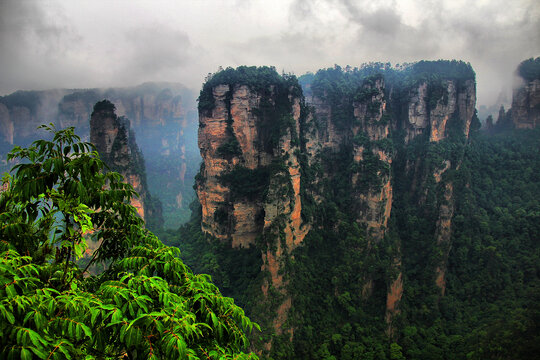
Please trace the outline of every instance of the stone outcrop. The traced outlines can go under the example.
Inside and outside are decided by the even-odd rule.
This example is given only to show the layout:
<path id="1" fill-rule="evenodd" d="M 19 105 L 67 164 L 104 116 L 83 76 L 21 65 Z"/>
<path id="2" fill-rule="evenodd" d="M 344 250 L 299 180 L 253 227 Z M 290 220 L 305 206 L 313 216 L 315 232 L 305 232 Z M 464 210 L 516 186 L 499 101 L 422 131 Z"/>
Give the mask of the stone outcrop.
<path id="1" fill-rule="evenodd" d="M 40 137 L 46 136 L 47 131 L 37 130 L 37 126 L 51 122 L 57 124 L 58 104 L 62 98 L 68 93 L 68 90 L 46 90 L 44 91 L 19 91 L 12 94 L 0 97 L 0 140 L 4 140 L 8 144 L 13 145 L 26 146 Z M 90 119 L 87 116 L 86 123 Z"/>
<path id="2" fill-rule="evenodd" d="M 310 152 L 311 157 L 315 158 L 317 153 L 324 149 L 329 149 L 334 152 L 340 151 L 344 148 L 350 151 L 353 162 L 351 178 L 352 196 L 355 205 L 354 212 L 358 223 L 366 227 L 369 247 L 378 242 L 384 237 L 391 214 L 393 196 L 392 173 L 391 168 L 394 155 L 391 136 L 391 114 L 387 108 L 387 98 L 385 94 L 385 84 L 383 76 L 374 76 L 364 81 L 360 86 L 357 97 L 352 103 L 352 122 L 346 126 L 336 124 L 337 120 L 332 115 L 332 108 L 328 103 L 315 96 L 310 101 L 315 117 L 319 122 L 314 135 L 309 136 L 311 145 Z M 388 287 L 387 306 L 387 314 L 388 320 L 398 312 L 398 307 L 402 294 L 402 276 L 400 272 L 398 278 Z M 364 280 L 363 297 L 368 297 L 373 292 L 373 281 L 370 274 L 366 274 Z M 423 130 L 429 123 L 424 123 L 425 119 L 419 117 L 418 113 L 412 113 L 418 119 L 410 119 L 413 125 L 416 120 Z M 425 100 L 417 98 L 418 108 L 425 104 Z M 395 260 L 395 265 L 398 270 L 401 264 L 399 256 Z M 375 179 L 366 174 L 376 171 Z M 318 199 L 322 198 L 324 194 L 319 194 Z"/>
<path id="3" fill-rule="evenodd" d="M 448 127 L 449 121 L 453 118 L 459 118 L 463 123 L 463 132 L 467 136 L 475 110 L 476 100 L 476 92 L 474 80 L 464 80 L 460 81 L 451 79 L 446 79 L 442 84 L 438 84 L 439 90 L 443 90 L 441 96 L 437 99 L 435 95 L 430 94 L 428 82 L 422 82 L 413 88 L 410 92 L 410 100 L 407 105 L 407 120 L 404 125 L 406 144 L 419 135 L 428 133 L 430 142 L 438 142 L 448 136 Z"/>
<path id="4" fill-rule="evenodd" d="M 9 144 L 13 146 L 14 134 L 14 127 L 13 122 L 10 117 L 10 114 L 8 109 L 5 105 L 0 103 L 0 133 L 4 141 Z"/>
<path id="5" fill-rule="evenodd" d="M 200 111 L 199 144 L 203 160 L 199 180 L 196 184 L 197 192 L 202 209 L 202 231 L 224 241 L 231 241 L 232 247 L 249 247 L 260 241 L 265 245 L 261 246 L 263 262 L 262 271 L 270 274 L 262 286 L 262 292 L 267 297 L 270 286 L 285 297 L 277 306 L 273 324 L 276 332 L 280 334 L 291 302 L 286 292 L 281 266 L 283 258 L 302 242 L 308 228 L 302 221 L 301 214 L 302 209 L 300 193 L 301 174 L 298 157 L 301 108 L 300 99 L 286 84 L 277 83 L 256 91 L 246 85 L 218 84 L 211 89 L 213 108 Z"/>
<path id="6" fill-rule="evenodd" d="M 319 87 L 311 86 L 302 106 L 302 96 L 287 94 L 287 114 L 279 113 L 277 105 L 283 100 L 278 84 L 255 90 L 242 83 L 217 83 L 211 87 L 212 107 L 205 103 L 199 114 L 199 144 L 203 161 L 196 187 L 202 210 L 202 231 L 224 241 L 229 241 L 234 248 L 255 245 L 261 249 L 263 268 L 270 275 L 261 289 L 265 297 L 271 296 L 270 286 L 281 294 L 273 321 L 275 332 L 281 334 L 292 302 L 286 291 L 287 279 L 283 266 L 292 250 L 301 244 L 311 225 L 309 217 L 303 219 L 302 196 L 310 197 L 312 206 L 323 205 L 329 198 L 328 179 L 340 177 L 341 184 L 350 191 L 347 201 L 351 208 L 345 210 L 366 233 L 366 255 L 375 249 L 383 240 L 391 242 L 390 277 L 385 278 L 387 334 L 394 337 L 393 319 L 400 313 L 400 303 L 406 278 L 403 271 L 402 248 L 407 245 L 394 236 L 386 239 L 396 197 L 394 186 L 397 179 L 408 187 L 399 190 L 407 194 L 408 206 L 420 209 L 427 200 L 435 199 L 432 210 L 432 239 L 442 253 L 434 275 L 434 282 L 444 296 L 446 266 L 451 245 L 454 187 L 449 173 L 460 168 L 460 158 L 427 159 L 429 150 L 447 146 L 465 146 L 475 113 L 476 93 L 473 69 L 471 74 L 460 78 L 440 76 L 407 83 L 386 82 L 383 75 L 367 76 L 350 86 L 352 92 L 328 94 Z M 362 284 L 361 298 L 370 297 L 376 284 L 373 274 L 359 274 Z M 270 114 L 289 117 L 288 125 L 280 121 L 267 122 Z M 413 154 L 413 149 L 422 149 L 425 154 Z M 277 138 L 267 135 L 277 129 Z"/>
<path id="7" fill-rule="evenodd" d="M 351 122 L 346 124 L 339 123 L 335 118 L 331 104 L 315 95 L 308 99 L 313 113 L 307 120 L 306 133 L 302 134 L 307 140 L 306 149 L 311 165 L 321 151 L 339 152 L 345 147 L 354 160 L 354 169 L 351 179 L 351 185 L 354 190 L 353 196 L 356 201 L 356 207 L 357 221 L 367 226 L 369 232 L 373 238 L 378 239 L 382 237 L 389 218 L 392 205 L 392 189 L 390 171 L 393 156 L 391 147 L 386 145 L 391 144 L 389 115 L 386 108 L 387 104 L 384 92 L 385 88 L 383 76 L 378 76 L 364 82 L 360 87 L 360 96 L 350 104 L 344 102 L 343 107 L 351 105 Z M 376 183 L 366 183 L 365 175 L 365 166 L 367 158 L 375 159 L 380 166 Z M 316 194 L 316 199 L 321 199 L 324 194 Z"/>
<path id="8" fill-rule="evenodd" d="M 161 205 L 152 200 L 147 187 L 146 173 L 144 161 L 135 139 L 135 135 L 130 128 L 130 123 L 128 119 L 124 117 L 118 117 L 115 113 L 115 108 L 113 104 L 106 100 L 96 103 L 90 119 L 90 140 L 95 146 L 101 158 L 109 168 L 110 170 L 118 172 L 124 176 L 125 181 L 132 185 L 134 189 L 140 196 L 132 198 L 131 204 L 136 208 L 138 213 L 147 223 L 158 224 L 162 222 L 161 213 Z"/>
<path id="9" fill-rule="evenodd" d="M 411 96 L 408 106 L 408 121 L 405 121 L 405 142 L 409 143 L 419 135 L 425 135 L 430 143 L 436 143 L 448 138 L 452 129 L 455 134 L 461 133 L 465 139 L 468 138 L 475 111 L 476 99 L 476 89 L 474 79 L 465 80 L 445 79 L 441 84 L 431 85 L 431 94 L 428 82 L 422 82 L 410 92 Z M 439 200 L 434 238 L 442 253 L 441 262 L 437 265 L 435 283 L 443 296 L 446 285 L 445 277 L 449 251 L 451 246 L 452 218 L 454 211 L 453 181 L 445 179 L 445 174 L 449 169 L 459 169 L 461 160 L 444 159 L 440 164 L 436 164 L 434 168 L 422 166 L 423 159 L 414 159 L 406 165 L 413 179 L 411 191 L 419 191 L 431 176 L 436 184 L 441 190 L 442 196 Z M 421 204 L 425 203 L 428 194 L 424 192 L 419 196 Z M 439 89 L 438 93 L 433 88 Z"/>
<path id="10" fill-rule="evenodd" d="M 521 87 L 514 89 L 511 112 L 512 121 L 515 127 L 519 129 L 532 129 L 540 126 L 540 79 L 533 79 L 525 82 Z"/>

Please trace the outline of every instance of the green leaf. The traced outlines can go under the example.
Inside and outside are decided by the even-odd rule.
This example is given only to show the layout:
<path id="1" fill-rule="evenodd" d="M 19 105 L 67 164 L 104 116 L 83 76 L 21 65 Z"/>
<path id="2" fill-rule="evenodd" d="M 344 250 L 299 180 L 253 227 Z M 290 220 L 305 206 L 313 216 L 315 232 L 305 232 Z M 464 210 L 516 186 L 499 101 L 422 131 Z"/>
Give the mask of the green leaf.
<path id="1" fill-rule="evenodd" d="M 42 359 L 46 359 L 47 357 L 47 356 L 46 352 L 42 350 L 35 347 L 29 347 L 29 348 L 38 358 Z"/>
<path id="2" fill-rule="evenodd" d="M 18 295 L 17 294 L 17 293 L 13 284 L 11 284 L 6 286 L 6 292 L 9 300 L 10 299 L 11 299 Z"/>
<path id="3" fill-rule="evenodd" d="M 32 357 L 32 352 L 26 348 L 22 348 L 21 350 L 20 357 L 21 355 L 21 360 L 31 360 L 33 356 Z"/>
<path id="4" fill-rule="evenodd" d="M 4 314 L 4 316 L 8 321 L 9 323 L 13 325 L 15 322 L 15 318 L 13 314 L 9 311 L 6 310 Z"/>

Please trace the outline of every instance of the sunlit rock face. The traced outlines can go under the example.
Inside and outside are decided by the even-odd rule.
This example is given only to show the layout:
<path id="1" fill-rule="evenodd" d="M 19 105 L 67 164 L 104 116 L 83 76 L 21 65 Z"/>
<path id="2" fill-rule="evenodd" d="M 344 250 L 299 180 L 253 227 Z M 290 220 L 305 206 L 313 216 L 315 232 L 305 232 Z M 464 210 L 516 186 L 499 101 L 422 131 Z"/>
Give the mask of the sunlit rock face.
<path id="1" fill-rule="evenodd" d="M 136 208 L 139 215 L 146 221 L 156 221 L 159 223 L 161 215 L 161 208 L 153 202 L 148 190 L 144 160 L 136 142 L 134 133 L 130 128 L 130 123 L 128 119 L 124 117 L 119 117 L 116 115 L 114 105 L 105 100 L 96 104 L 92 113 L 90 120 L 90 140 L 95 146 L 101 158 L 109 168 L 110 170 L 118 172 L 124 176 L 125 181 L 131 184 L 139 196 L 132 199 L 131 204 Z"/>
<path id="2" fill-rule="evenodd" d="M 224 241 L 230 240 L 233 247 L 247 247 L 256 243 L 257 238 L 263 238 L 267 246 L 262 252 L 263 262 L 263 271 L 268 271 L 269 276 L 263 285 L 262 292 L 267 295 L 269 286 L 284 294 L 286 298 L 278 307 L 279 316 L 274 320 L 275 331 L 280 331 L 290 305 L 290 300 L 284 292 L 285 283 L 280 268 L 281 257 L 288 253 L 301 243 L 308 228 L 301 220 L 300 171 L 298 156 L 300 150 L 298 137 L 300 129 L 300 97 L 295 95 L 292 88 L 277 83 L 256 91 L 245 85 L 218 84 L 211 89 L 213 105 L 211 109 L 200 112 L 198 141 L 203 161 L 199 180 L 196 184 L 198 197 L 202 208 L 202 231 Z M 256 186 L 256 193 L 243 193 L 245 187 Z M 250 174 L 247 182 L 241 178 L 243 174 Z"/>
<path id="3" fill-rule="evenodd" d="M 254 243 L 255 237 L 265 231 L 275 220 L 279 208 L 281 214 L 296 216 L 300 209 L 299 190 L 299 167 L 295 152 L 300 147 L 291 144 L 291 130 L 285 127 L 280 135 L 275 148 L 265 148 L 262 142 L 267 136 L 268 119 L 258 112 L 263 96 L 244 85 L 235 86 L 220 85 L 213 87 L 214 107 L 209 113 L 200 113 L 199 143 L 203 164 L 201 173 L 203 180 L 197 183 L 197 191 L 202 207 L 202 229 L 220 239 L 232 239 L 233 247 L 246 247 Z M 267 188 L 260 190 L 268 190 L 265 198 L 250 199 L 243 197 L 235 198 L 229 185 L 221 177 L 239 167 L 253 171 L 266 168 L 277 162 L 283 162 L 283 157 L 288 159 L 280 174 L 286 178 L 285 183 L 292 188 L 292 197 L 284 199 L 280 198 L 272 199 L 272 189 L 282 185 L 269 183 Z M 298 98 L 291 98 L 288 105 L 291 109 L 289 115 L 294 123 L 295 133 L 299 127 L 300 107 Z M 224 205 L 230 210 L 231 219 L 224 221 L 216 221 L 216 213 Z M 273 89 L 269 89 L 269 98 L 263 101 L 276 102 L 272 95 Z M 228 145 L 237 147 L 232 151 L 226 151 Z M 295 227 L 298 232 L 299 223 Z"/>
<path id="4" fill-rule="evenodd" d="M 535 80 L 526 81 L 521 87 L 514 89 L 512 105 L 511 111 L 512 121 L 515 127 L 521 129 L 532 129 L 538 127 L 540 124 L 540 79 L 533 79 Z"/>

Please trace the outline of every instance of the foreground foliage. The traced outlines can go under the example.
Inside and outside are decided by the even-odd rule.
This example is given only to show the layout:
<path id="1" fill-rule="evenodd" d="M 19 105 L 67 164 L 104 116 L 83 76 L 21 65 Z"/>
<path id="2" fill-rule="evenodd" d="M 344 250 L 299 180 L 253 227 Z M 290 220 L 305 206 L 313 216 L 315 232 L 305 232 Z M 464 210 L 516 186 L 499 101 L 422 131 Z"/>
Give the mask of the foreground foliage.
<path id="1" fill-rule="evenodd" d="M 13 168 L 14 177 L 6 176 L 3 181 L 9 183 L 9 189 L 0 195 L 0 357 L 11 359 L 68 359 L 72 358 L 103 359 L 123 358 L 134 359 L 186 358 L 193 359 L 257 359 L 255 355 L 241 352 L 249 345 L 245 333 L 258 326 L 249 320 L 231 298 L 223 297 L 207 275 L 195 275 L 179 258 L 179 250 L 164 245 L 146 228 L 129 201 L 135 193 L 130 185 L 123 183 L 120 174 L 103 172 L 103 163 L 91 144 L 80 141 L 71 128 L 57 132 L 52 125 L 45 129 L 54 133 L 53 141 L 38 140 L 29 148 L 15 148 L 8 157 L 24 161 Z M 77 264 L 87 249 L 87 242 L 96 248 L 82 270 Z M 97 276 L 86 271 L 93 265 L 107 263 L 107 269 Z"/>

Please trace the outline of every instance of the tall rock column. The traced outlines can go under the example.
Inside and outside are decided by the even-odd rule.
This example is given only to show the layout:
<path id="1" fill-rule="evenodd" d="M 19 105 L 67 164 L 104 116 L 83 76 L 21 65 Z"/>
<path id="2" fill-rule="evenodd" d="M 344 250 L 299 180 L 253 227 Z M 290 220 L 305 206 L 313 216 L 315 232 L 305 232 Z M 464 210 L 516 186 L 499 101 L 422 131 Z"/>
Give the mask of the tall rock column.
<path id="1" fill-rule="evenodd" d="M 458 146 L 464 146 L 469 134 L 472 120 L 475 113 L 476 97 L 475 78 L 470 79 L 447 79 L 440 81 L 422 82 L 410 91 L 406 114 L 407 118 L 404 122 L 405 142 L 409 143 L 413 141 L 426 141 L 426 147 L 434 146 L 438 143 L 443 143 L 447 146 L 452 143 Z M 437 266 L 435 283 L 443 296 L 446 288 L 446 268 L 450 247 L 452 220 L 454 209 L 453 181 L 446 178 L 445 174 L 450 170 L 458 170 L 461 163 L 461 158 L 454 156 L 450 158 L 444 152 L 440 155 L 444 158 L 438 162 L 427 165 L 425 159 L 413 159 L 408 162 L 407 169 L 413 172 L 413 180 L 410 191 L 417 192 L 421 204 L 425 202 L 428 195 L 427 190 L 422 189 L 428 182 L 433 182 L 436 187 L 441 189 L 442 197 L 438 199 L 437 217 L 434 236 L 438 247 L 442 252 L 442 256 Z M 425 140 L 416 138 L 423 134 Z"/>
<path id="2" fill-rule="evenodd" d="M 148 191 L 144 161 L 142 154 L 137 146 L 134 133 L 130 129 L 130 121 L 123 117 L 118 117 L 115 113 L 115 106 L 106 99 L 95 104 L 90 121 L 90 140 L 95 146 L 102 159 L 112 171 L 118 172 L 124 176 L 126 182 L 132 185 L 135 191 L 139 194 L 138 198 L 132 198 L 131 203 L 137 210 L 138 214 L 147 222 L 153 222 L 152 225 L 158 226 L 162 222 L 161 215 L 161 207 L 159 203 L 154 201 Z"/>
<path id="3" fill-rule="evenodd" d="M 522 86 L 514 90 L 512 104 L 512 121 L 515 127 L 519 129 L 532 129 L 540 126 L 540 79 L 532 79 L 528 80 L 524 80 L 525 82 Z"/>
<path id="4" fill-rule="evenodd" d="M 262 293 L 266 299 L 273 296 L 270 287 L 281 295 L 271 321 L 276 334 L 281 334 L 291 303 L 281 271 L 288 254 L 304 239 L 307 229 L 302 223 L 301 214 L 299 147 L 299 139 L 301 108 L 300 90 L 296 80 L 282 78 L 275 74 L 269 84 L 249 85 L 224 79 L 222 84 L 217 77 L 204 86 L 201 96 L 207 103 L 199 105 L 199 145 L 203 161 L 196 185 L 198 197 L 202 208 L 202 231 L 224 242 L 230 241 L 232 247 L 242 247 L 257 246 L 261 251 L 263 262 L 262 271 L 268 274 L 262 285 Z"/>

